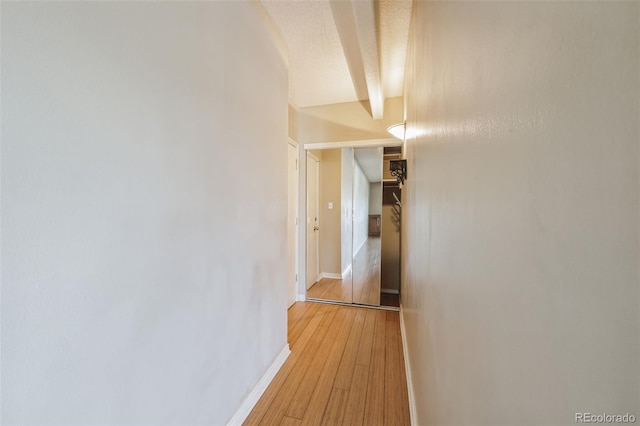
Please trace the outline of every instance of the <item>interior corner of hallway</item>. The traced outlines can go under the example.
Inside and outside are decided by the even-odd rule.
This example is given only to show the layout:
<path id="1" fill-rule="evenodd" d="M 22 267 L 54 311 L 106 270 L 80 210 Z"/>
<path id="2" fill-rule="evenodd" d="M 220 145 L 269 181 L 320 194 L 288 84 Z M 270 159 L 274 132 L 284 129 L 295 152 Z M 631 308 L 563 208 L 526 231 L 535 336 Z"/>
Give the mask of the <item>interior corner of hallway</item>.
<path id="1" fill-rule="evenodd" d="M 639 58 L 639 2 L 436 2 L 418 1 L 414 3 L 405 84 L 406 125 L 418 135 L 405 142 L 408 176 L 403 195 L 403 312 L 408 350 L 408 374 L 414 394 L 416 425 L 575 425 L 577 413 L 633 414 L 640 419 L 639 282 Z"/>

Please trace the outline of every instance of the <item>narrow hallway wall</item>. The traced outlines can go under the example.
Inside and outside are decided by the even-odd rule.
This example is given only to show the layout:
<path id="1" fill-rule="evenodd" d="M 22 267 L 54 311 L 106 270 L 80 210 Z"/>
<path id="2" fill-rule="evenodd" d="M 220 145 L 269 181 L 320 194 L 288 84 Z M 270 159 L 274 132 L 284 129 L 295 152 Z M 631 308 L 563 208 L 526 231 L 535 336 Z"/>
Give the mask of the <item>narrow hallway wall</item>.
<path id="1" fill-rule="evenodd" d="M 415 398 L 415 425 L 573 425 L 578 413 L 633 414 L 640 419 L 639 280 L 639 57 L 639 3 L 631 2 L 416 2 L 414 7 L 405 93 L 408 127 L 418 135 L 406 142 L 409 180 L 403 190 L 403 311 L 411 380 Z"/>
<path id="2" fill-rule="evenodd" d="M 2 2 L 2 192 L 1 197 L 2 249 L 2 424 L 156 424 L 226 424 L 286 345 L 287 91 L 287 55 L 257 2 Z"/>

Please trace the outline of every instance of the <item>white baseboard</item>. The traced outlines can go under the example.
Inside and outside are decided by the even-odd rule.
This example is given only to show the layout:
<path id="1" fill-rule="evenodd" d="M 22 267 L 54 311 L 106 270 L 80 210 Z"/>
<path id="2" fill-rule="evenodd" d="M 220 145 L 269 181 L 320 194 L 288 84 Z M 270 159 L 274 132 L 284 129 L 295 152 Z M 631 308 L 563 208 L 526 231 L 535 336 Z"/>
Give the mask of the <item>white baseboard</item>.
<path id="1" fill-rule="evenodd" d="M 395 289 L 393 289 L 381 288 L 381 293 L 392 294 L 399 294 L 399 290 Z"/>
<path id="2" fill-rule="evenodd" d="M 296 301 L 306 301 L 306 296 L 304 294 L 300 294 L 296 293 Z"/>
<path id="3" fill-rule="evenodd" d="M 406 378 L 408 391 L 408 395 L 410 415 L 410 422 L 412 426 L 417 426 L 416 409 L 416 405 L 415 398 L 412 381 L 411 367 L 409 362 L 408 353 L 408 347 L 406 337 L 406 332 L 404 320 L 404 313 L 402 304 L 400 304 L 400 325 L 402 342 L 403 350 L 403 355 L 405 364 Z"/>
<path id="4" fill-rule="evenodd" d="M 333 279 L 342 279 L 342 275 L 338 273 L 334 273 L 322 272 L 320 274 L 320 279 L 324 278 Z"/>
<path id="5" fill-rule="evenodd" d="M 284 363 L 290 354 L 289 344 L 286 344 L 285 346 L 264 375 L 245 399 L 239 408 L 231 419 L 227 424 L 227 426 L 240 426 L 246 419 L 264 392 Z"/>
<path id="6" fill-rule="evenodd" d="M 351 273 L 352 269 L 352 265 L 349 265 L 342 273 L 341 279 L 345 279 L 348 275 L 349 274 Z"/>

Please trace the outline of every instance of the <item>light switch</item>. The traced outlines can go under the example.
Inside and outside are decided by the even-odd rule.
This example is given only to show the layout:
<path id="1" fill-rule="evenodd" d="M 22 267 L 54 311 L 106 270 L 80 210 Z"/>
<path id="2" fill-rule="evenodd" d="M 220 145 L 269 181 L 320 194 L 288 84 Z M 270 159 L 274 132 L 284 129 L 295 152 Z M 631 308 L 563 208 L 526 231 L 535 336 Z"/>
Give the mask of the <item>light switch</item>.
<path id="1" fill-rule="evenodd" d="M 332 202 L 328 202 L 328 209 L 333 209 L 333 204 Z"/>

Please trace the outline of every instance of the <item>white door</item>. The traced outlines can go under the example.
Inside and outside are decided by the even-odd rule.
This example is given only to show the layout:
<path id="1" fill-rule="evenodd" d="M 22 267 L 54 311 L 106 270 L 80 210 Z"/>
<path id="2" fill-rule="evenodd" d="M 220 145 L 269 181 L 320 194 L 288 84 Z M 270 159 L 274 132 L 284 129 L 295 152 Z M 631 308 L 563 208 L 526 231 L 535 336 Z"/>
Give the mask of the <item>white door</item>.
<path id="1" fill-rule="evenodd" d="M 297 153 L 297 148 L 289 143 L 288 148 L 288 215 L 287 230 L 288 252 L 288 306 L 291 306 L 296 300 L 297 274 L 296 260 L 297 244 L 297 202 L 298 198 L 297 194 L 298 190 Z"/>
<path id="2" fill-rule="evenodd" d="M 307 272 L 306 289 L 310 288 L 316 281 L 319 273 L 318 268 L 318 233 L 319 229 L 318 216 L 318 162 L 311 156 L 307 154 Z"/>

